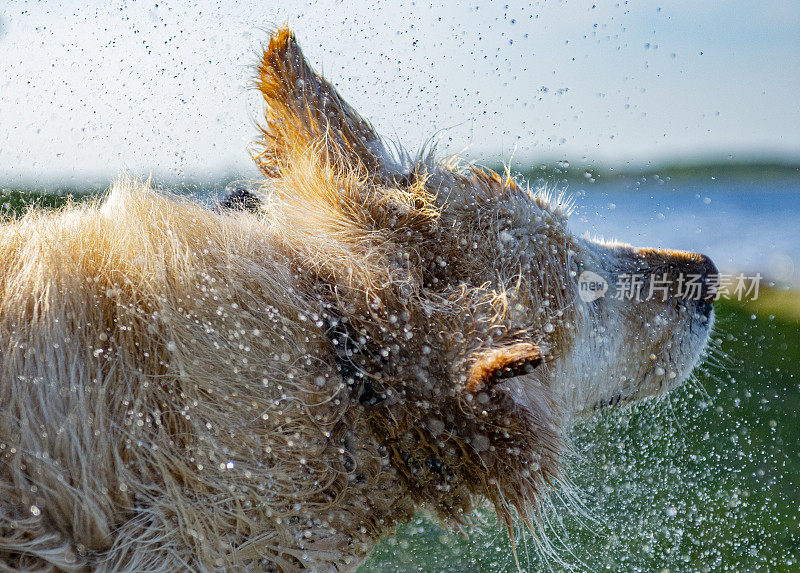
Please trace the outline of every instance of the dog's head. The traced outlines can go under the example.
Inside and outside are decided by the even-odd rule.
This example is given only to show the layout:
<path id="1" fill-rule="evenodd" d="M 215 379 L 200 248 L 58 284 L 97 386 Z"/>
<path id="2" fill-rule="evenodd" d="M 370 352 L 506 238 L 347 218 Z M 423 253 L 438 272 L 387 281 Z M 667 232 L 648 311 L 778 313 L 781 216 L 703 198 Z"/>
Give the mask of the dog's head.
<path id="1" fill-rule="evenodd" d="M 488 496 L 507 520 L 511 506 L 528 512 L 543 488 L 558 478 L 563 429 L 576 416 L 665 391 L 685 380 L 703 352 L 713 320 L 716 270 L 708 258 L 690 253 L 635 248 L 574 237 L 567 228 L 568 206 L 489 170 L 388 149 L 370 125 L 347 105 L 330 84 L 312 71 L 288 29 L 274 33 L 258 69 L 257 84 L 266 101 L 267 119 L 253 157 L 265 176 L 261 207 L 271 228 L 298 266 L 308 294 L 320 302 L 334 353 L 373 427 L 412 493 L 421 500 L 434 502 L 442 514 L 456 520 L 471 507 L 473 495 Z"/>

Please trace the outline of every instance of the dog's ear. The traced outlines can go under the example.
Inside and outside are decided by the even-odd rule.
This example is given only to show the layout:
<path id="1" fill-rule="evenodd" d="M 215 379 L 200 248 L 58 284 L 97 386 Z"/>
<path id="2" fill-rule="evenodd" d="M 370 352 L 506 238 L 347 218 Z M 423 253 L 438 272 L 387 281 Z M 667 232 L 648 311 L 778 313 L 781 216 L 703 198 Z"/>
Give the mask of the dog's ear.
<path id="1" fill-rule="evenodd" d="M 490 388 L 499 381 L 531 372 L 544 361 L 539 347 L 531 343 L 522 342 L 511 345 L 503 346 L 477 352 L 470 367 L 466 384 L 467 391 L 473 393 Z"/>
<path id="2" fill-rule="evenodd" d="M 356 113 L 341 97 L 331 84 L 315 73 L 305 59 L 293 33 L 286 27 L 273 32 L 258 68 L 256 85 L 263 95 L 266 105 L 266 123 L 261 126 L 262 138 L 253 157 L 261 171 L 268 177 L 280 176 L 282 166 L 294 156 L 313 150 L 320 153 L 331 167 L 351 169 L 370 176 L 389 175 L 392 159 L 379 137 L 370 124 Z"/>

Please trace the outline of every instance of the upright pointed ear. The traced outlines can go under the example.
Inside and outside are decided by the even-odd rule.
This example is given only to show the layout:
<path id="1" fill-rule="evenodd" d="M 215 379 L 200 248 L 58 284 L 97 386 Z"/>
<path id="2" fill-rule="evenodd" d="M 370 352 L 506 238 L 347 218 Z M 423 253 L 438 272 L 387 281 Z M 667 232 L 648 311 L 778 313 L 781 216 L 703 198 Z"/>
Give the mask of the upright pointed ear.
<path id="1" fill-rule="evenodd" d="M 544 361 L 539 347 L 531 343 L 523 342 L 478 352 L 470 368 L 467 381 L 466 388 L 469 392 L 474 393 L 490 388 L 497 383 L 505 379 L 529 373 Z"/>
<path id="2" fill-rule="evenodd" d="M 386 173 L 392 166 L 392 157 L 371 125 L 361 117 L 343 100 L 330 83 L 314 72 L 305 59 L 293 33 L 287 28 L 281 28 L 273 33 L 259 65 L 256 84 L 263 96 L 266 104 L 266 124 L 261 126 L 262 137 L 253 156 L 260 170 L 268 177 L 280 176 L 281 168 L 295 156 L 313 149 L 320 152 L 328 164 L 334 167 L 352 169 L 373 176 Z"/>

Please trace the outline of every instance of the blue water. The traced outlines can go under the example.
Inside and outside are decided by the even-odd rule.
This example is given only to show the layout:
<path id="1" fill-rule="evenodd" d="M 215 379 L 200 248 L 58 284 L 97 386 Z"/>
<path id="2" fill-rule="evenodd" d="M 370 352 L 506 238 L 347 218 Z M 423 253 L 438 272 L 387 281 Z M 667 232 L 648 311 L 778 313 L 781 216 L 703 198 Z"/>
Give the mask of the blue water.
<path id="1" fill-rule="evenodd" d="M 576 233 L 620 240 L 634 245 L 686 250 L 704 253 L 711 257 L 722 271 L 760 273 L 780 283 L 800 285 L 800 179 L 768 181 L 721 181 L 717 180 L 636 184 L 629 182 L 571 184 L 567 190 L 574 197 L 576 208 L 569 224 Z"/>

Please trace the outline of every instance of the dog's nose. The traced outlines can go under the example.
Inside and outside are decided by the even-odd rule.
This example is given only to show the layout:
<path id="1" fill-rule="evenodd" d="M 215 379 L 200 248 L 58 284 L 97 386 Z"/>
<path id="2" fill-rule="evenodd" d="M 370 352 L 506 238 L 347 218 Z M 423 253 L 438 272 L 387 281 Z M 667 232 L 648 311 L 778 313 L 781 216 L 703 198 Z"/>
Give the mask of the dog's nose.
<path id="1" fill-rule="evenodd" d="M 689 271 L 696 281 L 699 276 L 700 286 L 699 293 L 694 297 L 683 295 L 694 303 L 697 311 L 707 318 L 710 317 L 713 307 L 713 303 L 717 295 L 720 282 L 718 269 L 711 259 L 707 255 L 698 254 L 693 257 L 689 266 Z"/>
<path id="2" fill-rule="evenodd" d="M 719 272 L 716 266 L 708 256 L 699 253 L 692 262 L 694 276 L 699 276 L 702 286 L 700 294 L 700 299 L 708 303 L 713 302 L 717 294 L 719 286 Z"/>
<path id="3" fill-rule="evenodd" d="M 673 255 L 671 263 L 677 275 L 676 278 L 683 287 L 677 294 L 686 300 L 706 303 L 710 305 L 715 299 L 719 286 L 719 273 L 717 267 L 709 257 L 703 254 L 679 252 Z"/>
<path id="4" fill-rule="evenodd" d="M 680 251 L 646 248 L 636 249 L 637 259 L 652 275 L 668 279 L 671 284 L 670 292 L 672 296 L 689 301 L 695 301 L 705 310 L 710 312 L 710 306 L 716 298 L 719 286 L 719 273 L 717 267 L 709 257 L 702 254 Z"/>

